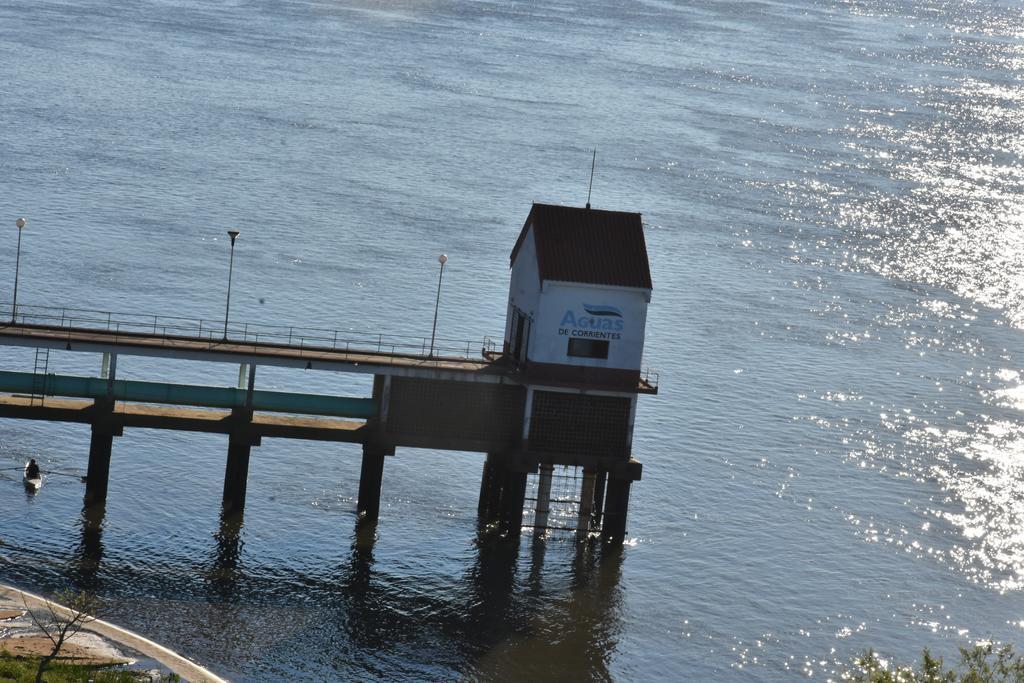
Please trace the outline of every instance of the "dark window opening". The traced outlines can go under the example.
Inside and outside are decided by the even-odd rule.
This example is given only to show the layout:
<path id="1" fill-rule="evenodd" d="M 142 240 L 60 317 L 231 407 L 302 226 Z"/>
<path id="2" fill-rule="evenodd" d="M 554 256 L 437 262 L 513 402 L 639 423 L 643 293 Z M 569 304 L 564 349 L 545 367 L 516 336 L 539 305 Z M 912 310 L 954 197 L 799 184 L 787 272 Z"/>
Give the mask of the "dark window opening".
<path id="1" fill-rule="evenodd" d="M 531 321 L 530 317 L 514 306 L 512 308 L 512 316 L 511 339 L 507 340 L 507 351 L 510 356 L 520 363 L 525 361 L 527 355 Z"/>
<path id="2" fill-rule="evenodd" d="M 581 339 L 573 338 L 568 341 L 568 356 L 602 359 L 607 359 L 609 351 L 609 342 L 605 340 Z"/>
<path id="3" fill-rule="evenodd" d="M 522 360 L 524 348 L 524 338 L 526 318 L 518 310 L 514 310 L 514 330 L 513 343 L 511 351 L 512 355 L 518 360 Z"/>

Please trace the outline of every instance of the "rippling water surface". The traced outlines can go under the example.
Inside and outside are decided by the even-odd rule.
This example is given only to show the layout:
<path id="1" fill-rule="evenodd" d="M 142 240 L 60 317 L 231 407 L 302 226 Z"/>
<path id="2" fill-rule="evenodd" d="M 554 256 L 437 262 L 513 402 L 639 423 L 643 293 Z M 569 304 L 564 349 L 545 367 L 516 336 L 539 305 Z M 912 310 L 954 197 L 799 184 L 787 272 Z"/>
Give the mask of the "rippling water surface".
<path id="1" fill-rule="evenodd" d="M 239 529 L 218 521 L 225 437 L 131 429 L 115 441 L 108 507 L 101 534 L 84 533 L 78 478 L 53 474 L 38 495 L 26 496 L 14 471 L 0 472 L 0 579 L 46 593 L 72 584 L 108 599 L 110 618 L 174 647 L 234 680 L 787 680 L 799 674 L 823 681 L 868 646 L 902 660 L 986 639 L 1020 644 L 1024 630 L 1024 348 L 1023 8 L 1020 3 L 904 0 L 682 1 L 529 3 L 437 0 L 49 2 L 6 0 L 0 7 L 0 229 L 0 297 L 10 300 L 17 215 L 26 215 L 18 302 L 218 319 L 223 305 L 228 227 L 239 227 L 231 314 L 237 319 L 424 336 L 432 323 L 436 253 L 449 253 L 439 324 L 444 337 L 475 340 L 503 329 L 509 253 L 531 201 L 585 202 L 591 148 L 599 149 L 593 204 L 644 213 L 655 284 L 645 361 L 661 373 L 660 395 L 641 398 L 634 447 L 646 469 L 631 498 L 630 539 L 620 555 L 528 535 L 513 551 L 478 541 L 475 507 L 481 456 L 403 449 L 386 465 L 381 523 L 367 535 L 354 530 L 359 451 L 352 446 L 268 440 L 253 453 L 245 522 Z M 89 436 L 85 427 L 0 421 L 0 465 L 15 468 L 31 456 L 58 473 L 84 474 Z M 236 369 L 122 358 L 118 370 L 124 378 L 233 383 Z M 257 376 L 260 387 L 368 394 L 368 379 L 266 369 Z M 97 372 L 97 357 L 54 352 L 51 372 Z M 0 367 L 31 370 L 32 351 L 0 348 Z"/>

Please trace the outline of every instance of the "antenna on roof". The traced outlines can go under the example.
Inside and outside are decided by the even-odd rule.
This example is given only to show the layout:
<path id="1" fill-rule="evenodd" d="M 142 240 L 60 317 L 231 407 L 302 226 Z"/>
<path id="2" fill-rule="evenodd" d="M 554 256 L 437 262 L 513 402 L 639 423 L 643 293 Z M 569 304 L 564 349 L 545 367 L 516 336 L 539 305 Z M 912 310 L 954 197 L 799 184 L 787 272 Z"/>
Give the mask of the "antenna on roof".
<path id="1" fill-rule="evenodd" d="M 596 147 L 593 151 L 592 164 L 589 187 L 588 188 L 588 194 L 586 206 L 586 209 L 590 209 L 591 207 L 590 201 L 593 182 L 594 172 L 596 161 Z"/>

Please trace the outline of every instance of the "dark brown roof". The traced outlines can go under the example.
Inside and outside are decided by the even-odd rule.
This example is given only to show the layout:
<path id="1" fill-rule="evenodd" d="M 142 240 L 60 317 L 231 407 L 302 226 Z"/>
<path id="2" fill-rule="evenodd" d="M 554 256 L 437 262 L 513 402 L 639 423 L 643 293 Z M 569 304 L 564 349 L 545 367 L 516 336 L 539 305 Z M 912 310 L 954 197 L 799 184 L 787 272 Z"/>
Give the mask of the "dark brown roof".
<path id="1" fill-rule="evenodd" d="M 652 289 L 650 270 L 640 214 L 534 203 L 511 254 L 513 264 L 532 224 L 536 246 L 540 279 Z"/>

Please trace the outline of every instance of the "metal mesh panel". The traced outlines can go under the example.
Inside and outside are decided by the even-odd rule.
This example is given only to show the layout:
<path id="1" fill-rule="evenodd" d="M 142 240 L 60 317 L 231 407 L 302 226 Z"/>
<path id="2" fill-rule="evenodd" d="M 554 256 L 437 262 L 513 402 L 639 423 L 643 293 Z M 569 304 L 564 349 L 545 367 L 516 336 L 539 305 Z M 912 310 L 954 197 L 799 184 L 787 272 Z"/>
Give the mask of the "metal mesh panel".
<path id="1" fill-rule="evenodd" d="M 581 491 L 583 474 L 582 468 L 565 466 L 557 466 L 553 468 L 550 494 L 549 511 L 547 523 L 543 528 L 549 531 L 562 531 L 575 532 L 579 516 Z M 523 526 L 537 529 L 536 522 L 539 483 L 541 475 L 537 473 L 528 475 L 526 495 L 524 505 Z"/>
<path id="2" fill-rule="evenodd" d="M 591 455 L 628 456 L 627 434 L 631 402 L 627 397 L 599 396 L 541 391 L 535 391 L 529 433 L 530 449 L 537 451 Z"/>

